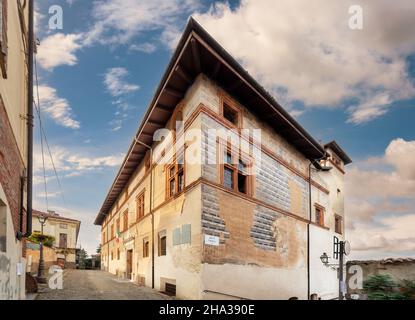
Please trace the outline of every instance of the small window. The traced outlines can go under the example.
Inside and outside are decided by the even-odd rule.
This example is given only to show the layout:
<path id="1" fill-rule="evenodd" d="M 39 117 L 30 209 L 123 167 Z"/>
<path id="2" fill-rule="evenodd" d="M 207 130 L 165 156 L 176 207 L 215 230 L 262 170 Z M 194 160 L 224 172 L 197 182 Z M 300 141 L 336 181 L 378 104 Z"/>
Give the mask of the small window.
<path id="1" fill-rule="evenodd" d="M 149 240 L 150 239 L 147 238 L 143 239 L 143 258 L 149 257 Z"/>
<path id="2" fill-rule="evenodd" d="M 0 29 L 1 27 L 0 34 L 0 66 L 3 78 L 7 79 L 7 66 L 8 46 L 8 39 L 7 35 L 8 21 L 8 11 L 7 0 L 0 0 Z"/>
<path id="3" fill-rule="evenodd" d="M 342 217 L 338 215 L 335 215 L 335 232 L 341 234 L 342 234 Z"/>
<path id="4" fill-rule="evenodd" d="M 239 114 L 238 110 L 237 110 L 226 103 L 223 103 L 223 117 L 228 121 L 234 125 L 237 126 L 239 125 Z"/>
<path id="5" fill-rule="evenodd" d="M 144 192 L 141 193 L 141 194 L 137 196 L 136 201 L 136 219 L 137 221 L 144 217 Z"/>
<path id="6" fill-rule="evenodd" d="M 120 260 L 120 250 L 118 247 L 117 252 L 117 260 Z"/>
<path id="7" fill-rule="evenodd" d="M 111 232 L 110 237 L 111 235 L 111 239 L 114 238 L 114 225 L 112 224 L 110 228 Z"/>
<path id="8" fill-rule="evenodd" d="M 6 252 L 7 244 L 6 238 L 7 232 L 7 222 L 6 207 L 0 199 L 0 252 Z"/>
<path id="9" fill-rule="evenodd" d="M 322 207 L 318 206 L 316 206 L 315 209 L 315 220 L 316 224 L 321 225 L 319 226 L 324 226 L 324 209 Z"/>
<path id="10" fill-rule="evenodd" d="M 249 194 L 249 183 L 248 166 L 246 162 L 240 159 L 237 162 L 235 158 L 230 152 L 226 152 L 223 167 L 223 184 L 225 187 L 244 194 Z"/>
<path id="11" fill-rule="evenodd" d="M 123 229 L 124 231 L 128 230 L 128 210 L 124 212 L 123 222 L 124 226 L 123 224 L 124 229 Z"/>
<path id="12" fill-rule="evenodd" d="M 172 197 L 177 194 L 182 192 L 184 189 L 184 183 L 185 185 L 184 176 L 184 167 L 182 157 L 180 156 L 176 161 L 176 156 L 174 159 L 174 163 L 170 165 L 167 169 L 167 176 L 168 180 L 167 185 L 167 194 L 168 198 Z"/>
<path id="13" fill-rule="evenodd" d="M 167 247 L 167 241 L 166 232 L 164 231 L 162 232 L 160 232 L 158 236 L 158 240 L 159 256 L 164 256 L 166 255 Z"/>

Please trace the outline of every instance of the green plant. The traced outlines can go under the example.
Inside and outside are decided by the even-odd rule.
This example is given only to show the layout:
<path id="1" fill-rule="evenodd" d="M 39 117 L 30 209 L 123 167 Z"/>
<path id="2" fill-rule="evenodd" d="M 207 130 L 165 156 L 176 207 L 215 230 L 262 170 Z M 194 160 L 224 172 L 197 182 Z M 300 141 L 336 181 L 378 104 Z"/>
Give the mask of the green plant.
<path id="1" fill-rule="evenodd" d="M 365 281 L 363 285 L 364 289 L 368 296 L 369 300 L 402 300 L 407 299 L 405 295 L 399 291 L 399 286 L 393 280 L 390 275 L 385 274 L 381 275 L 372 275 Z"/>
<path id="2" fill-rule="evenodd" d="M 401 290 L 404 296 L 409 300 L 415 300 L 415 280 L 403 280 L 402 284 L 401 285 Z"/>
<path id="3" fill-rule="evenodd" d="M 38 243 L 42 242 L 44 246 L 52 248 L 56 238 L 50 235 L 42 235 L 42 234 L 37 232 L 33 232 L 31 236 L 28 239 L 29 241 L 40 244 Z"/>

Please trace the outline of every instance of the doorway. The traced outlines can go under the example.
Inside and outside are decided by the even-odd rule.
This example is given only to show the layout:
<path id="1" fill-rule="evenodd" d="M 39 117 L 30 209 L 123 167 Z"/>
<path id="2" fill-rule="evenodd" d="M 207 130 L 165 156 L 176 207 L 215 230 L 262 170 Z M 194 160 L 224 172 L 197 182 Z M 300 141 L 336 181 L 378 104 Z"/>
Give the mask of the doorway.
<path id="1" fill-rule="evenodd" d="M 132 270 L 133 250 L 128 250 L 127 253 L 127 268 L 126 272 L 127 274 L 127 278 L 131 280 Z"/>

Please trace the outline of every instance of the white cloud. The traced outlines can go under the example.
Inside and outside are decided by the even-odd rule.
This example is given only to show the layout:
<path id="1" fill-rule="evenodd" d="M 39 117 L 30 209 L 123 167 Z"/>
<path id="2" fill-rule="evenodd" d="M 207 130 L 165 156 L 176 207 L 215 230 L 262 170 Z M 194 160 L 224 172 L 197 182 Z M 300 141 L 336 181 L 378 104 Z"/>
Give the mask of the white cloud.
<path id="1" fill-rule="evenodd" d="M 73 129 L 79 129 L 80 125 L 79 121 L 75 120 L 72 115 L 72 110 L 67 100 L 58 96 L 56 89 L 46 85 L 39 85 L 39 95 L 41 110 L 47 114 L 50 117 L 58 124 L 65 127 Z"/>
<path id="2" fill-rule="evenodd" d="M 108 69 L 105 75 L 104 83 L 108 91 L 112 96 L 116 97 L 136 91 L 140 88 L 138 85 L 129 83 L 124 80 L 128 75 L 129 73 L 127 69 L 119 67 L 113 68 Z"/>
<path id="3" fill-rule="evenodd" d="M 382 0 L 374 2 L 361 1 L 299 0 L 245 0 L 233 11 L 227 3 L 215 3 L 207 13 L 197 14 L 193 16 L 262 83 L 271 91 L 275 93 L 278 100 L 289 106 L 296 100 L 300 100 L 308 107 L 339 108 L 348 99 L 354 98 L 356 102 L 348 108 L 349 122 L 356 124 L 364 123 L 381 116 L 388 111 L 391 102 L 415 96 L 415 89 L 409 78 L 405 58 L 410 54 L 415 52 L 415 38 L 412 33 L 415 28 L 415 7 L 412 0 L 398 0 L 393 2 Z M 354 31 L 348 28 L 349 13 L 348 9 L 351 4 L 360 4 L 363 8 L 363 30 Z"/>
<path id="4" fill-rule="evenodd" d="M 181 18 L 195 11 L 199 6 L 199 1 L 195 0 L 174 0 L 170 1 L 158 0 L 148 1 L 126 0 L 103 0 L 94 2 L 92 15 L 94 20 L 94 25 L 88 33 L 86 43 L 99 42 L 103 44 L 125 44 L 134 37 L 146 31 L 150 31 L 159 30 L 164 31 L 175 27 L 179 23 Z"/>
<path id="5" fill-rule="evenodd" d="M 83 34 L 70 34 L 56 33 L 45 38 L 41 40 L 40 46 L 38 48 L 37 58 L 41 67 L 47 70 L 52 70 L 56 67 L 63 65 L 67 65 L 72 66 L 77 64 L 77 58 L 75 54 L 82 46 L 82 42 Z"/>
<path id="6" fill-rule="evenodd" d="M 347 217 L 346 221 L 348 229 L 347 235 L 356 253 L 352 256 L 360 258 L 383 258 L 387 255 L 406 255 L 405 252 L 415 250 L 415 239 L 413 229 L 415 222 L 415 201 L 413 197 L 415 193 L 415 162 L 410 160 L 415 159 L 415 141 L 408 141 L 398 138 L 390 142 L 383 156 L 364 160 L 348 170 L 346 177 L 346 211 Z"/>
<path id="7" fill-rule="evenodd" d="M 140 52 L 149 53 L 147 54 L 154 52 L 156 49 L 156 45 L 153 45 L 155 44 L 144 42 L 146 43 L 138 44 L 132 44 L 129 48 L 130 51 L 136 51 Z"/>
<path id="8" fill-rule="evenodd" d="M 91 172 L 121 165 L 124 157 L 122 154 L 100 156 L 81 153 L 78 151 L 73 149 L 60 146 L 51 146 L 51 151 L 53 158 L 53 164 L 45 149 L 45 167 L 47 178 L 47 182 L 53 179 L 55 179 L 53 165 L 54 164 L 60 178 L 68 178 Z M 33 162 L 34 160 L 34 184 L 44 184 L 43 169 L 43 163 L 41 149 L 39 145 L 36 145 L 34 149 Z"/>

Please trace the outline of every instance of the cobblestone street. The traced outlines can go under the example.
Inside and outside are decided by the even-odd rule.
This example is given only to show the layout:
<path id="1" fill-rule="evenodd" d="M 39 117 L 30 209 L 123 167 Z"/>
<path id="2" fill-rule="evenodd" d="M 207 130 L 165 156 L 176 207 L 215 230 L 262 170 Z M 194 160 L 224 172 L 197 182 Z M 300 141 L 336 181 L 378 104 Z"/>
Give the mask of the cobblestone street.
<path id="1" fill-rule="evenodd" d="M 136 285 L 127 280 L 118 278 L 107 272 L 96 270 L 64 270 L 63 289 L 53 290 L 45 286 L 39 290 L 41 292 L 37 295 L 36 300 L 148 300 L 152 299 L 157 300 L 168 300 L 172 298 L 149 288 Z"/>

